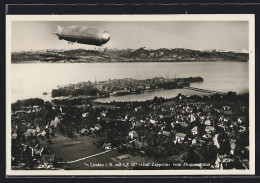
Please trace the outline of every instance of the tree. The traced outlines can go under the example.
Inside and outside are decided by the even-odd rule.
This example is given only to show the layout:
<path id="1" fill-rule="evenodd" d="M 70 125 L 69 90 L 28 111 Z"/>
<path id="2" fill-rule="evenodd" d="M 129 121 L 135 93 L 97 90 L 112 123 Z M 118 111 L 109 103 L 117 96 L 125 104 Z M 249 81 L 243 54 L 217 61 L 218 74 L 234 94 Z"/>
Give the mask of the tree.
<path id="1" fill-rule="evenodd" d="M 222 142 L 220 144 L 219 153 L 222 154 L 230 154 L 231 147 L 230 146 L 230 142 L 228 138 L 226 139 Z"/>
<path id="2" fill-rule="evenodd" d="M 200 158 L 198 154 L 195 152 L 193 148 L 189 148 L 186 159 L 187 164 L 188 163 L 199 163 L 200 162 Z"/>
<path id="3" fill-rule="evenodd" d="M 208 146 L 205 148 L 204 149 L 203 155 L 205 163 L 206 162 L 214 163 L 216 161 L 217 155 L 217 149 L 218 151 L 217 147 L 212 145 L 213 146 Z"/>
<path id="4" fill-rule="evenodd" d="M 247 146 L 249 146 L 249 133 L 247 132 L 243 132 L 245 133 L 240 134 L 236 142 L 236 147 L 241 150 L 245 148 Z"/>

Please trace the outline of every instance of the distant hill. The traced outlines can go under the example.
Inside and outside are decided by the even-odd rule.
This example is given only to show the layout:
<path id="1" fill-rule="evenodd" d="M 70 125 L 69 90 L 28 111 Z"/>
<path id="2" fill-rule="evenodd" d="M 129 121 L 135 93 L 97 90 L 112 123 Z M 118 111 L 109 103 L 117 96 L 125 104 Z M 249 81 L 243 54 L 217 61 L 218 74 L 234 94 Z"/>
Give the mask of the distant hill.
<path id="1" fill-rule="evenodd" d="M 164 48 L 154 50 L 143 47 L 138 49 L 109 49 L 87 50 L 83 49 L 67 50 L 48 50 L 34 51 L 12 52 L 11 57 L 12 63 L 35 62 L 55 62 L 59 63 L 68 62 L 74 62 L 78 63 L 81 62 L 85 63 L 96 62 L 179 62 L 214 61 L 230 61 L 247 62 L 249 59 L 249 54 L 245 52 L 214 50 L 193 50 L 181 48 L 168 49 Z"/>

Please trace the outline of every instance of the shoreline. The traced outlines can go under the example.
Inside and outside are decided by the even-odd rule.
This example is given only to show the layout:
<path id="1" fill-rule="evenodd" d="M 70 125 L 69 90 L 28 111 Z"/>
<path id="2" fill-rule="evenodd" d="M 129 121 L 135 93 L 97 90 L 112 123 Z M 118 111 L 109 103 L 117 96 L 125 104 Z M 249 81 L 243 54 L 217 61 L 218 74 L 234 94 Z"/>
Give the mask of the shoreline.
<path id="1" fill-rule="evenodd" d="M 113 101 L 108 102 L 104 101 L 103 102 L 97 101 L 94 100 L 101 99 L 107 99 L 111 97 L 91 97 L 89 98 L 86 96 L 71 97 L 71 98 L 67 96 L 64 96 L 64 98 L 62 97 L 58 97 L 52 98 L 52 97 L 45 99 L 47 98 L 41 97 L 33 97 L 21 99 L 17 99 L 16 101 L 12 102 L 11 103 L 11 104 L 15 103 L 19 100 L 24 100 L 34 98 L 39 98 L 45 101 L 61 100 L 65 100 L 82 99 L 88 99 L 92 102 L 97 103 L 95 102 L 99 103 L 108 104 L 112 102 Z M 145 91 L 141 93 L 133 93 L 125 95 L 123 96 L 132 95 L 139 95 L 148 92 L 160 91 L 165 90 L 176 90 L 174 89 L 164 89 L 160 90 L 157 89 L 153 90 Z M 249 94 L 249 92 L 237 93 L 236 91 L 237 95 L 240 95 Z M 206 92 L 201 92 L 204 93 L 206 94 L 204 95 L 212 95 L 216 93 L 214 93 L 210 94 Z M 134 102 L 132 101 L 122 100 L 121 102 Z M 146 99 L 144 100 L 140 100 L 142 101 L 153 100 L 151 99 Z M 168 97 L 170 98 L 165 97 L 166 99 L 170 99 L 175 97 Z M 122 97 L 120 96 L 112 96 L 115 97 Z M 184 88 L 182 88 L 182 90 L 187 90 Z M 156 96 L 157 95 L 153 96 L 156 97 Z M 176 94 L 175 98 L 177 96 Z M 205 96 L 203 95 L 202 95 L 200 96 Z M 117 101 L 115 102 L 119 102 L 119 101 Z M 196 95 L 195 93 L 194 95 Z"/>
<path id="2" fill-rule="evenodd" d="M 228 60 L 210 60 L 206 59 L 204 60 L 177 60 L 179 61 L 173 60 L 168 60 L 170 61 L 165 60 L 159 61 L 161 60 L 155 61 L 145 61 L 137 60 L 119 61 L 105 62 L 105 61 L 87 62 L 52 62 L 40 62 L 34 61 L 16 62 L 11 62 L 11 64 L 87 64 L 104 63 L 111 63 L 109 64 L 116 63 L 185 63 L 189 62 L 193 63 L 213 62 L 247 62 L 249 63 L 248 59 L 247 61 Z"/>

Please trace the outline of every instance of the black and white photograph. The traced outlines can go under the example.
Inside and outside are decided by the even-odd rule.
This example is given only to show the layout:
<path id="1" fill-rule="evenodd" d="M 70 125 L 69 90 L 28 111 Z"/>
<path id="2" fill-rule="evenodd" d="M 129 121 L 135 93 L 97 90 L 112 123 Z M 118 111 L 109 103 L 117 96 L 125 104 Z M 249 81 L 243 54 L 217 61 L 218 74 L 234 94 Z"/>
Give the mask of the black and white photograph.
<path id="1" fill-rule="evenodd" d="M 7 15 L 6 24 L 6 71 L 6 95 L 6 145 L 7 175 L 253 175 L 255 171 L 255 106 L 254 15 L 246 14 L 216 15 L 206 15 L 20 15 Z"/>

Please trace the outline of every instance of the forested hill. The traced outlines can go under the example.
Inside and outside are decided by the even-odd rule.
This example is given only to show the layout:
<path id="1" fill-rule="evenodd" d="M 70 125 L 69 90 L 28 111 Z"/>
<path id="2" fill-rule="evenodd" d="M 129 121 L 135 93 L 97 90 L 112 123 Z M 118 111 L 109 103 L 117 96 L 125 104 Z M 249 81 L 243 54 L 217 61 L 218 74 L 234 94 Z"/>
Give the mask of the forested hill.
<path id="1" fill-rule="evenodd" d="M 85 63 L 94 62 L 158 62 L 179 62 L 186 61 L 184 62 L 207 61 L 230 61 L 247 62 L 249 59 L 249 54 L 245 52 L 226 51 L 216 50 L 193 50 L 181 48 L 169 49 L 164 48 L 153 50 L 142 47 L 138 49 L 106 49 L 87 50 L 83 49 L 67 50 L 50 50 L 32 51 L 12 52 L 11 57 L 12 63 L 35 62 L 56 62 L 60 63 L 67 62 L 87 62 Z"/>

